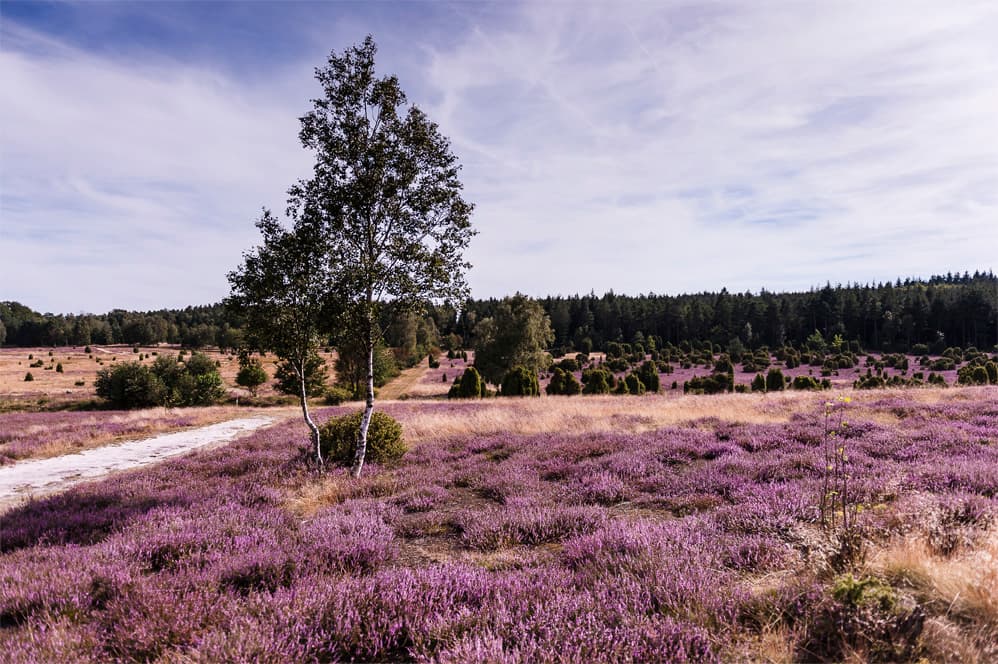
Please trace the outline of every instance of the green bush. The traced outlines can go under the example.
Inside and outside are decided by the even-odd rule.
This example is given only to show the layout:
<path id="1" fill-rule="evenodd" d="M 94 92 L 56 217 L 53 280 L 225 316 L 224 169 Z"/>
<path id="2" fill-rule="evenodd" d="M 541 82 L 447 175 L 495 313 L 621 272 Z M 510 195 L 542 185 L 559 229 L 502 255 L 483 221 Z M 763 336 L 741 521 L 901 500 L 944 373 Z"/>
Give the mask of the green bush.
<path id="1" fill-rule="evenodd" d="M 766 377 L 766 391 L 782 391 L 785 387 L 785 379 L 781 370 L 777 368 L 770 368 Z"/>
<path id="2" fill-rule="evenodd" d="M 791 387 L 796 390 L 817 390 L 821 389 L 819 382 L 811 376 L 797 376 L 792 380 Z"/>
<path id="3" fill-rule="evenodd" d="M 614 380 L 613 376 L 610 372 L 600 368 L 585 369 L 582 374 L 582 381 L 584 385 L 583 394 L 609 394 L 612 388 Z"/>
<path id="4" fill-rule="evenodd" d="M 92 350 L 90 346 L 89 345 L 85 346 L 83 353 L 89 354 L 92 353 Z"/>
<path id="5" fill-rule="evenodd" d="M 509 370 L 505 375 L 501 384 L 501 396 L 540 396 L 540 390 L 537 375 L 525 367 L 521 366 L 517 366 Z"/>
<path id="6" fill-rule="evenodd" d="M 346 401 L 350 401 L 354 396 L 351 390 L 338 386 L 328 387 L 323 398 L 324 404 L 333 406 L 338 405 Z"/>
<path id="7" fill-rule="evenodd" d="M 695 394 L 715 394 L 733 391 L 734 387 L 733 378 L 733 374 L 719 373 L 714 373 L 703 377 L 694 376 L 683 384 L 684 393 Z"/>
<path id="8" fill-rule="evenodd" d="M 564 371 L 559 367 L 555 367 L 551 380 L 546 389 L 547 395 L 575 395 L 581 393 L 582 387 L 572 373 Z"/>
<path id="9" fill-rule="evenodd" d="M 646 391 L 646 386 L 636 373 L 629 373 L 622 382 L 626 382 L 627 389 L 629 394 L 638 395 L 644 394 Z"/>
<path id="10" fill-rule="evenodd" d="M 307 397 L 319 397 L 325 393 L 328 376 L 325 360 L 316 353 L 311 352 L 305 362 L 305 384 Z M 282 393 L 300 397 L 301 385 L 299 376 L 289 361 L 285 360 L 278 364 L 274 376 L 276 389 Z"/>
<path id="11" fill-rule="evenodd" d="M 24 382 L 30 382 L 34 381 L 34 377 L 30 371 L 26 373 L 24 378 Z"/>
<path id="12" fill-rule="evenodd" d="M 110 402 L 113 407 L 125 409 L 139 408 L 163 405 L 168 401 L 168 391 L 161 380 L 151 369 L 136 362 L 125 362 L 98 371 L 95 383 L 96 392 L 98 396 Z"/>
<path id="13" fill-rule="evenodd" d="M 652 361 L 644 361 L 636 372 L 637 376 L 648 391 L 654 393 L 658 393 L 660 389 L 660 381 L 657 364 Z"/>
<path id="14" fill-rule="evenodd" d="M 55 370 L 58 373 L 64 373 L 63 365 L 61 363 L 57 363 Z"/>
<path id="15" fill-rule="evenodd" d="M 363 411 L 359 411 L 354 413 L 332 418 L 320 427 L 320 444 L 324 457 L 333 463 L 349 466 L 353 462 Z M 381 464 L 399 460 L 406 452 L 408 448 L 404 441 L 402 428 L 399 422 L 386 413 L 375 411 L 372 415 L 368 431 L 366 451 L 366 461 Z"/>
<path id="16" fill-rule="evenodd" d="M 480 398 L 486 395 L 487 387 L 476 368 L 472 366 L 467 368 L 462 375 L 456 378 L 448 393 L 448 398 Z"/>
<path id="17" fill-rule="evenodd" d="M 766 380 L 764 376 L 759 372 L 754 378 L 751 384 L 751 392 L 766 392 Z"/>

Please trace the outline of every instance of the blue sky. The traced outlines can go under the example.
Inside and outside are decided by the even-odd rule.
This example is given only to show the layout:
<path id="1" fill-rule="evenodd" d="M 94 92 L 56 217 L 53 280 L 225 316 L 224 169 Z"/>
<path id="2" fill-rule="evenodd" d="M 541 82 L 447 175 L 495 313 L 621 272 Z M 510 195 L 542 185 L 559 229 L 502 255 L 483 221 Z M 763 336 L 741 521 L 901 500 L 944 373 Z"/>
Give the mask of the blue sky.
<path id="1" fill-rule="evenodd" d="M 318 92 L 311 73 L 329 55 L 374 34 L 380 72 L 397 73 L 406 92 L 452 140 L 479 233 L 470 249 L 472 293 L 477 297 L 613 291 L 625 293 L 805 289 L 811 286 L 998 267 L 998 5 L 992 2 L 733 2 L 357 3 L 23 3 L 0 1 L 0 300 L 17 300 L 42 311 L 68 312 L 171 307 L 218 301 L 228 293 L 225 275 L 258 240 L 253 223 L 263 206 L 282 211 L 287 187 L 310 172 L 310 155 L 297 143 L 297 120 Z"/>

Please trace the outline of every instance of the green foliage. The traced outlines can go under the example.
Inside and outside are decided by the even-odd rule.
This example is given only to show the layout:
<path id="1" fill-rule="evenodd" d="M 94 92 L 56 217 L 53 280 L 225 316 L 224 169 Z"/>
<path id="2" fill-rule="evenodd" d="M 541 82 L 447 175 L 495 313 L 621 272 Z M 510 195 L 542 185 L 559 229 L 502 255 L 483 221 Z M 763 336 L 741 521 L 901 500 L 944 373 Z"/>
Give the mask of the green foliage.
<path id="1" fill-rule="evenodd" d="M 575 395 L 581 393 L 582 387 L 573 374 L 562 369 L 556 366 L 553 371 L 551 380 L 546 388 L 547 395 Z"/>
<path id="2" fill-rule="evenodd" d="M 337 384 L 351 390 L 356 398 L 364 399 L 366 393 L 367 373 L 367 357 L 366 342 L 359 342 L 355 339 L 340 344 L 337 348 L 338 354 L 335 365 L 337 380 Z M 379 340 L 374 346 L 373 356 L 374 382 L 374 387 L 382 387 L 390 380 L 400 374 L 393 353 Z"/>
<path id="3" fill-rule="evenodd" d="M 468 367 L 460 377 L 456 378 L 448 393 L 448 398 L 480 398 L 486 396 L 487 390 L 486 385 L 481 376 L 475 367 Z"/>
<path id="4" fill-rule="evenodd" d="M 341 387 L 333 386 L 326 390 L 322 401 L 327 405 L 334 406 L 339 405 L 344 402 L 349 401 L 354 398 L 354 394 L 349 390 Z"/>
<path id="5" fill-rule="evenodd" d="M 152 369 L 137 362 L 124 362 L 98 371 L 95 383 L 96 392 L 98 396 L 110 402 L 111 405 L 117 408 L 127 409 L 149 407 L 166 404 L 169 399 L 169 393 L 160 377 L 153 373 Z"/>
<path id="6" fill-rule="evenodd" d="M 61 363 L 57 363 L 55 370 L 58 373 L 64 373 L 63 365 Z"/>
<path id="7" fill-rule="evenodd" d="M 780 369 L 774 367 L 769 370 L 766 377 L 766 390 L 767 392 L 784 390 L 786 383 L 784 375 Z"/>
<path id="8" fill-rule="evenodd" d="M 684 383 L 684 393 L 695 394 L 717 394 L 732 391 L 734 390 L 734 378 L 733 374 L 721 373 L 713 373 L 709 375 L 701 377 L 695 376 Z"/>
<path id="9" fill-rule="evenodd" d="M 31 372 L 29 371 L 30 372 L 26 372 L 26 373 L 23 380 L 25 382 L 31 382 L 35 380 Z"/>
<path id="10" fill-rule="evenodd" d="M 235 379 L 237 384 L 248 389 L 254 397 L 256 396 L 259 386 L 267 382 L 269 377 L 260 360 L 256 358 L 252 358 L 245 354 L 240 357 L 240 368 Z"/>
<path id="11" fill-rule="evenodd" d="M 582 372 L 583 394 L 609 394 L 614 384 L 614 378 L 612 373 L 602 368 L 587 369 Z"/>
<path id="12" fill-rule="evenodd" d="M 958 370 L 958 383 L 968 385 L 987 385 L 989 382 L 989 373 L 986 367 L 980 363 L 975 365 L 969 365 L 962 367 Z"/>
<path id="13" fill-rule="evenodd" d="M 486 380 L 494 384 L 499 383 L 508 370 L 516 366 L 522 366 L 536 373 L 550 366 L 550 358 L 545 349 L 553 342 L 554 337 L 549 318 L 540 304 L 524 295 L 518 293 L 500 301 L 496 307 L 493 315 L 480 321 L 475 328 L 475 365 Z"/>
<path id="14" fill-rule="evenodd" d="M 646 391 L 646 386 L 636 373 L 631 373 L 626 376 L 622 382 L 626 383 L 628 393 L 634 395 L 643 395 Z"/>
<path id="15" fill-rule="evenodd" d="M 304 366 L 306 396 L 311 397 L 318 397 L 324 394 L 328 377 L 325 360 L 314 351 L 307 356 Z M 277 363 L 275 374 L 275 388 L 285 394 L 301 396 L 301 376 L 295 362 L 283 360 Z"/>
<path id="16" fill-rule="evenodd" d="M 799 375 L 793 378 L 791 385 L 792 388 L 796 390 L 817 390 L 821 389 L 821 386 L 817 380 L 810 376 Z"/>
<path id="17" fill-rule="evenodd" d="M 642 363 L 635 373 L 647 391 L 654 393 L 658 393 L 660 389 L 660 381 L 658 367 L 655 362 L 649 360 Z"/>
<path id="18" fill-rule="evenodd" d="M 518 366 L 509 370 L 502 379 L 500 395 L 505 396 L 539 396 L 540 392 L 537 374 L 523 366 Z"/>
<path id="19" fill-rule="evenodd" d="M 760 373 L 755 376 L 752 381 L 751 386 L 751 392 L 766 392 L 766 378 Z"/>
<path id="20" fill-rule="evenodd" d="M 320 438 L 323 455 L 332 462 L 341 465 L 348 466 L 353 463 L 356 446 L 359 436 L 363 410 L 354 413 L 332 418 L 320 427 Z M 376 463 L 388 463 L 398 461 L 407 452 L 408 448 L 404 440 L 401 424 L 385 412 L 376 411 L 372 414 L 367 436 L 366 460 Z"/>

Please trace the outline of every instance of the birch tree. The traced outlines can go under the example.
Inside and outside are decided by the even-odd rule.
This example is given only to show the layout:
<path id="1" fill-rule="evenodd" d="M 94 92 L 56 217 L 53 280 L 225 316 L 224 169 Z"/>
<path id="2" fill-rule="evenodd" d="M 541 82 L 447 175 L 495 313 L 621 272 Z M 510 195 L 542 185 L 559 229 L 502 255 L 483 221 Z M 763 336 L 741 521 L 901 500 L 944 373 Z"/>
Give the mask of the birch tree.
<path id="1" fill-rule="evenodd" d="M 364 464 L 368 429 L 374 408 L 374 351 L 382 330 L 377 328 L 379 307 L 389 301 L 395 306 L 418 308 L 420 303 L 467 298 L 463 252 L 475 233 L 469 221 L 473 206 L 462 198 L 462 185 L 458 177 L 460 168 L 447 140 L 421 109 L 409 103 L 395 76 L 377 76 L 374 63 L 376 45 L 369 35 L 362 44 L 330 55 L 325 66 L 315 69 L 323 93 L 301 119 L 300 141 L 316 155 L 312 178 L 300 181 L 289 190 L 289 214 L 320 221 L 328 251 L 326 260 L 335 282 L 332 290 L 343 312 L 340 320 L 361 343 L 366 355 L 366 398 L 351 473 L 359 477 Z"/>
<path id="2" fill-rule="evenodd" d="M 309 413 L 307 380 L 310 359 L 314 358 L 331 319 L 333 282 L 328 260 L 328 248 L 323 238 L 322 227 L 313 220 L 292 215 L 294 224 L 289 231 L 267 209 L 256 224 L 263 237 L 263 243 L 243 256 L 243 264 L 228 275 L 232 294 L 225 300 L 226 306 L 245 319 L 246 343 L 250 349 L 273 352 L 294 375 L 300 388 L 297 393 L 304 420 L 310 431 L 318 462 L 323 462 L 319 429 Z"/>

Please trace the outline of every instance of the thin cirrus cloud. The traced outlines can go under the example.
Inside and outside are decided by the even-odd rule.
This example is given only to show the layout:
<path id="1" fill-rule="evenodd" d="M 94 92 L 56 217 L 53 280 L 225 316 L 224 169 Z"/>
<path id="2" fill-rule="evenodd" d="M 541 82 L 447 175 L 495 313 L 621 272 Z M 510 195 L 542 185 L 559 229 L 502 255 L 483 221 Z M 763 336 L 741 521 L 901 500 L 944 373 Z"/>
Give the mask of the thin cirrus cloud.
<path id="1" fill-rule="evenodd" d="M 804 288 L 825 283 L 993 268 L 998 242 L 998 46 L 998 13 L 992 3 L 799 3 L 707 3 L 432 5 L 433 15 L 419 18 L 412 4 L 378 6 L 376 15 L 339 16 L 340 5 L 298 5 L 313 21 L 282 20 L 281 42 L 303 44 L 256 71 L 217 59 L 218 52 L 246 53 L 244 48 L 205 48 L 203 60 L 171 54 L 167 46 L 129 59 L 7 21 L 0 68 L 9 93 L 0 101 L 3 229 L 0 250 L 1 297 L 56 311 L 150 308 L 216 301 L 226 294 L 225 273 L 257 239 L 251 221 L 264 204 L 281 210 L 286 186 L 309 171 L 310 156 L 296 144 L 297 118 L 314 92 L 310 72 L 329 50 L 339 50 L 371 31 L 379 42 L 379 70 L 398 72 L 405 88 L 452 140 L 480 234 L 469 251 L 474 295 L 622 292 Z"/>

